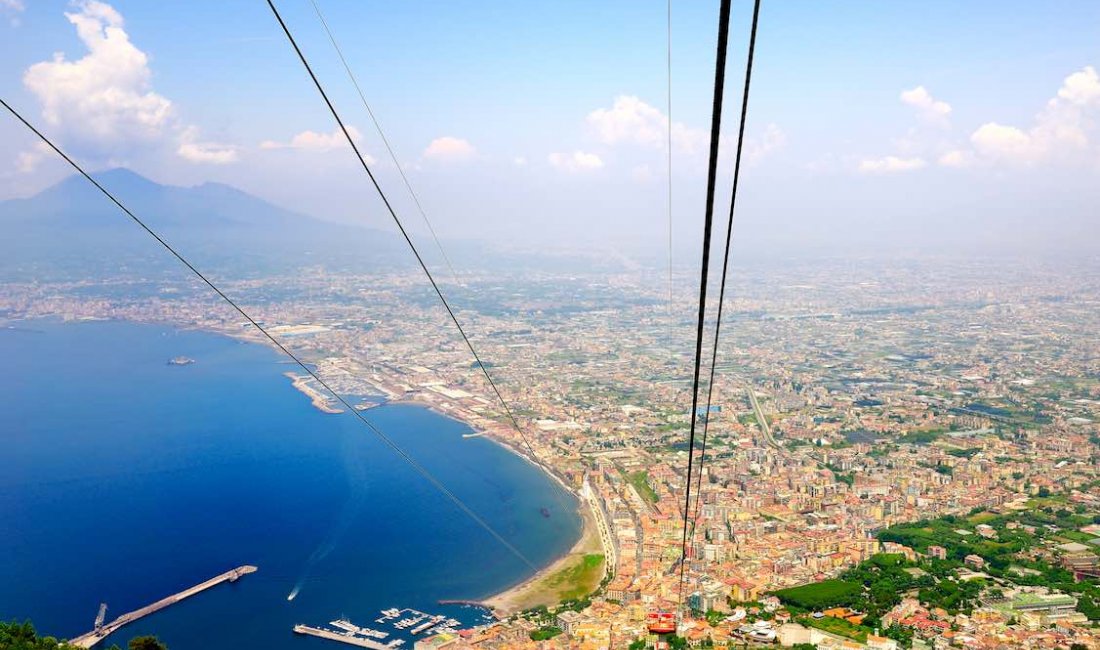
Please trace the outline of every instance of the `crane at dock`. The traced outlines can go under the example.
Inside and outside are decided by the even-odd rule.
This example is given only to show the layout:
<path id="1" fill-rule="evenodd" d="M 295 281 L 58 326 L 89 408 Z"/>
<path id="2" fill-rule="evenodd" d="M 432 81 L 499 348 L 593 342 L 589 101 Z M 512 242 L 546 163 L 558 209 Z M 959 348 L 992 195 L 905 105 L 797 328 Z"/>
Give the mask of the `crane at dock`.
<path id="1" fill-rule="evenodd" d="M 98 631 L 102 628 L 104 623 L 107 609 L 107 603 L 101 603 L 94 624 L 94 630 Z"/>

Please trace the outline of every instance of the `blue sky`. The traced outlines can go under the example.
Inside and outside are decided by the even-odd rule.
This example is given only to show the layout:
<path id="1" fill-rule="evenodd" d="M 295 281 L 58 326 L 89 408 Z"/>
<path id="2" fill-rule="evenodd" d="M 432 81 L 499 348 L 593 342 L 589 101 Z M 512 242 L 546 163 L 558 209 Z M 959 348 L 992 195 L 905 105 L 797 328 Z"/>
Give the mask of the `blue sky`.
<path id="1" fill-rule="evenodd" d="M 961 247 L 1095 250 L 1100 192 L 1100 79 L 1100 3 L 952 2 L 896 3 L 765 0 L 759 33 L 738 233 L 740 245 L 786 252 L 799 250 Z M 665 240 L 665 2 L 517 2 L 318 1 L 441 235 L 555 247 L 600 246 L 629 251 L 663 250 Z M 332 136 L 334 125 L 263 0 L 208 2 L 0 0 L 0 93 L 92 168 L 126 165 L 160 182 L 186 184 L 218 180 L 323 218 L 386 226 L 384 215 L 349 150 Z M 673 99 L 676 241 L 688 252 L 701 222 L 717 2 L 673 2 Z M 355 126 L 390 196 L 415 228 L 412 207 L 307 0 L 277 2 L 347 122 Z M 0 120 L 0 198 L 31 194 L 68 173 L 9 119 Z M 750 3 L 735 2 L 722 176 L 728 184 Z"/>

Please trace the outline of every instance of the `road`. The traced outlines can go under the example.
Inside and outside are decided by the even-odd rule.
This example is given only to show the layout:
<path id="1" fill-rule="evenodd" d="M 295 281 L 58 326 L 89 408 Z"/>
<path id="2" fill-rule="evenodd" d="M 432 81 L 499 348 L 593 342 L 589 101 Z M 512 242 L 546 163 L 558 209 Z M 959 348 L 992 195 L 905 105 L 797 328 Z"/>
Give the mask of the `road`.
<path id="1" fill-rule="evenodd" d="M 754 390 L 751 386 L 747 386 L 746 391 L 749 398 L 757 420 L 768 444 L 774 448 L 779 450 L 780 446 L 772 435 L 768 422 L 760 406 Z"/>

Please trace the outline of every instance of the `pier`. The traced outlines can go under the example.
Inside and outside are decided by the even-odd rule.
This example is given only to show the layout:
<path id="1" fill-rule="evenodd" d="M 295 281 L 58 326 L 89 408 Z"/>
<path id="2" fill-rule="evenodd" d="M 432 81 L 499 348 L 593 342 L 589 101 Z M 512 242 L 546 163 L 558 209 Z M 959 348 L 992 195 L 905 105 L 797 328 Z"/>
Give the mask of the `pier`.
<path id="1" fill-rule="evenodd" d="M 457 599 L 441 599 L 436 602 L 440 605 L 454 605 L 476 607 L 488 610 L 492 607 L 486 604 L 482 601 Z"/>
<path id="2" fill-rule="evenodd" d="M 299 624 L 294 626 L 293 631 L 298 634 L 308 635 L 344 643 L 355 646 L 377 650 L 392 650 L 396 646 L 394 642 L 387 644 L 383 644 L 368 638 L 354 636 L 349 633 L 340 633 L 333 631 Z"/>
<path id="3" fill-rule="evenodd" d="M 102 624 L 102 619 L 97 617 L 97 624 L 94 630 L 68 641 L 69 645 L 81 648 L 91 648 L 122 627 L 130 623 L 142 618 L 224 582 L 234 582 L 242 576 L 258 571 L 256 566 L 245 565 L 231 570 L 185 590 L 162 599 L 144 607 L 124 614 L 106 624 Z M 104 608 L 101 607 L 101 617 Z"/>

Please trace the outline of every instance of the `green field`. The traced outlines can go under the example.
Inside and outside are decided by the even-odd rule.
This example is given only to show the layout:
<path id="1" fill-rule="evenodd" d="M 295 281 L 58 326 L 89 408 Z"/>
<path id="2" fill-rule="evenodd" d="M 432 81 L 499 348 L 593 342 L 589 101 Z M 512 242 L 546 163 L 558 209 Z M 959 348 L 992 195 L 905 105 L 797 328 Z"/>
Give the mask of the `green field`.
<path id="1" fill-rule="evenodd" d="M 532 640 L 538 641 L 548 640 L 563 633 L 560 628 L 553 626 L 546 626 L 533 631 L 529 635 Z"/>
<path id="2" fill-rule="evenodd" d="M 873 631 L 863 626 L 855 625 L 846 620 L 832 617 L 826 617 L 818 619 L 811 617 L 798 618 L 798 622 L 804 625 L 813 627 L 848 638 L 855 640 L 861 643 L 865 642 L 869 633 Z"/>
<path id="3" fill-rule="evenodd" d="M 777 597 L 786 604 L 810 611 L 823 609 L 835 606 L 847 606 L 855 603 L 860 599 L 862 591 L 861 585 L 841 580 L 834 579 L 806 585 L 784 589 L 774 592 Z"/>
<path id="4" fill-rule="evenodd" d="M 559 601 L 563 600 L 580 599 L 592 592 L 601 579 L 604 560 L 604 554 L 586 554 L 577 562 L 550 576 L 546 583 L 555 590 Z"/>
<path id="5" fill-rule="evenodd" d="M 633 486 L 642 499 L 651 504 L 657 503 L 658 499 L 658 495 L 650 485 L 649 480 L 648 472 L 643 470 L 623 475 L 629 483 Z"/>

